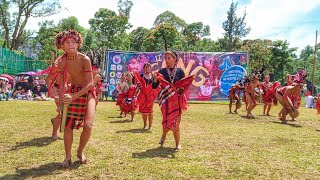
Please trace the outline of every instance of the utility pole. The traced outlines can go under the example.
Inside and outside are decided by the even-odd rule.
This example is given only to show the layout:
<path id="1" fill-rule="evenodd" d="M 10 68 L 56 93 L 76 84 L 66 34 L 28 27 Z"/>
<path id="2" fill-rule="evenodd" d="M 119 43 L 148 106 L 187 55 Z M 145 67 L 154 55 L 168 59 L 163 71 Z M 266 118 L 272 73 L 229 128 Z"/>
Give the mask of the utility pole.
<path id="1" fill-rule="evenodd" d="M 312 75 L 312 96 L 316 95 L 313 93 L 315 93 L 314 90 L 315 86 L 314 85 L 314 75 L 316 63 L 317 55 L 317 32 L 318 32 L 316 29 L 316 36 L 315 43 L 314 58 L 313 68 Z"/>

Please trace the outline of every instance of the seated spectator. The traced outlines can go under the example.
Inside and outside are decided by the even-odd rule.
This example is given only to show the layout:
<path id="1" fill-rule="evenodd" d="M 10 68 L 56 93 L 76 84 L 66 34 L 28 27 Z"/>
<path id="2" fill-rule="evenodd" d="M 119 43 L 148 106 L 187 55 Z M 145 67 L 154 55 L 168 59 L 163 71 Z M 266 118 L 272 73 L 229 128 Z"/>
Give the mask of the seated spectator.
<path id="1" fill-rule="evenodd" d="M 5 96 L 6 100 L 7 102 L 9 99 L 9 91 L 7 85 L 8 82 L 2 79 L 0 79 L 0 102 Z"/>
<path id="2" fill-rule="evenodd" d="M 41 90 L 41 85 L 39 84 L 34 88 L 33 93 L 34 100 L 42 101 L 46 99 Z"/>
<path id="3" fill-rule="evenodd" d="M 18 86 L 13 93 L 13 98 L 15 99 L 19 99 L 19 100 L 24 99 L 28 98 L 26 97 L 26 93 L 24 88 L 21 87 L 23 86 Z"/>
<path id="4" fill-rule="evenodd" d="M 34 86 L 37 86 L 40 82 L 39 81 L 39 77 L 35 77 L 33 81 Z"/>

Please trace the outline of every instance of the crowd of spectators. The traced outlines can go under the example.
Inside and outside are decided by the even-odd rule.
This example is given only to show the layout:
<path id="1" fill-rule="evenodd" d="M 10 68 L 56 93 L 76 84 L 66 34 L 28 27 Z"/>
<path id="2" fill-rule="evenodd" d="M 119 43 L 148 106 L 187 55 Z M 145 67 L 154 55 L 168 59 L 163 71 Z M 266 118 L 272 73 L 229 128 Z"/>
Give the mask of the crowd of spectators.
<path id="1" fill-rule="evenodd" d="M 19 75 L 13 78 L 13 80 L 9 80 L 6 78 L 0 78 L 0 82 L 1 86 L 0 91 L 0 102 L 1 100 L 5 100 L 7 101 L 11 99 L 22 100 L 37 100 L 42 101 L 47 100 L 47 91 L 48 89 L 46 85 L 45 78 L 44 76 L 40 77 L 36 77 L 25 75 Z"/>

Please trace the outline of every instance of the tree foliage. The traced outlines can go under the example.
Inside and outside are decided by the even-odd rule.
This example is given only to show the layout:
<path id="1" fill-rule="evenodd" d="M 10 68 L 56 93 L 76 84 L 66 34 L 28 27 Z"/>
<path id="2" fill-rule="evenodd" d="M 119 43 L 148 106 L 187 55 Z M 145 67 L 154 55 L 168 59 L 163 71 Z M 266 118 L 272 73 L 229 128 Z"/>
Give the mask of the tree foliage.
<path id="1" fill-rule="evenodd" d="M 237 17 L 236 13 L 237 7 L 237 3 L 232 2 L 230 7 L 227 13 L 227 20 L 223 22 L 222 28 L 224 29 L 225 33 L 224 32 L 224 37 L 228 40 L 227 43 L 227 50 L 230 51 L 234 51 L 240 47 L 237 46 L 237 42 L 239 42 L 241 38 L 246 36 L 247 35 L 248 35 L 252 28 L 248 27 L 245 21 L 246 15 L 246 10 L 244 13 L 242 17 Z"/>
<path id="2" fill-rule="evenodd" d="M 107 48 L 111 48 L 115 47 L 115 43 L 114 42 L 115 38 L 125 32 L 125 30 L 129 29 L 131 26 L 128 22 L 127 18 L 121 15 L 117 15 L 114 11 L 108 9 L 102 8 L 100 8 L 98 12 L 95 13 L 94 18 L 90 19 L 89 22 L 91 29 L 95 34 L 96 38 L 100 40 L 96 43 L 98 44 L 96 45 Z"/>
<path id="3" fill-rule="evenodd" d="M 130 49 L 136 51 L 146 51 L 144 44 L 147 38 L 149 30 L 143 27 L 139 27 L 135 29 L 129 34 L 130 45 Z"/>
<path id="4" fill-rule="evenodd" d="M 53 0 L 49 1 L 41 0 L 9 0 L 11 1 L 6 0 L 2 0 L 0 3 L 0 13 L 1 27 L 4 29 L 6 45 L 8 49 L 17 50 L 18 48 L 23 42 L 31 33 L 25 30 L 25 26 L 26 26 L 30 17 L 34 17 L 36 18 L 40 17 L 44 17 L 52 15 L 58 12 L 59 6 L 60 8 L 59 0 Z M 11 11 L 17 9 L 13 12 Z M 14 7 L 16 8 L 9 8 Z"/>
<path id="5" fill-rule="evenodd" d="M 166 11 L 157 16 L 155 21 L 154 22 L 154 27 L 156 27 L 164 23 L 168 25 L 170 25 L 176 28 L 179 32 L 183 32 L 183 31 L 187 25 L 187 24 L 184 20 L 177 16 L 173 13 L 169 11 Z"/>
<path id="6" fill-rule="evenodd" d="M 192 45 L 194 46 L 196 42 L 200 40 L 202 37 L 209 36 L 210 34 L 210 26 L 206 25 L 205 25 L 201 22 L 196 22 L 194 23 L 188 24 L 184 30 L 183 33 L 184 37 L 185 35 L 186 40 L 188 43 L 188 48 L 191 44 Z"/>

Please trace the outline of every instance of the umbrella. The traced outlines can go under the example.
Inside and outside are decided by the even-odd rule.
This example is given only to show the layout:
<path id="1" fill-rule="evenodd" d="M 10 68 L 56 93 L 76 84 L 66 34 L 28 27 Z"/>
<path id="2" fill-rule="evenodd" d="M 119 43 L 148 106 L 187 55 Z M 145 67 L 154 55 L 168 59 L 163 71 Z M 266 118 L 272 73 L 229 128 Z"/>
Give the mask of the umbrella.
<path id="1" fill-rule="evenodd" d="M 31 71 L 27 72 L 23 72 L 18 74 L 19 75 L 23 75 L 34 76 L 38 75 L 36 74 L 38 73 Z"/>
<path id="2" fill-rule="evenodd" d="M 0 77 L 3 77 L 8 79 L 9 80 L 13 81 L 14 79 L 15 78 L 7 74 L 1 74 Z"/>
<path id="3" fill-rule="evenodd" d="M 0 77 L 0 79 L 8 82 L 10 81 L 8 79 L 4 77 Z"/>

